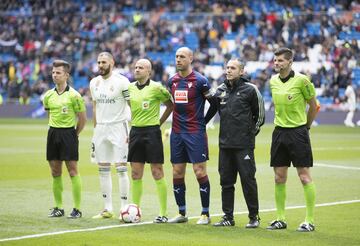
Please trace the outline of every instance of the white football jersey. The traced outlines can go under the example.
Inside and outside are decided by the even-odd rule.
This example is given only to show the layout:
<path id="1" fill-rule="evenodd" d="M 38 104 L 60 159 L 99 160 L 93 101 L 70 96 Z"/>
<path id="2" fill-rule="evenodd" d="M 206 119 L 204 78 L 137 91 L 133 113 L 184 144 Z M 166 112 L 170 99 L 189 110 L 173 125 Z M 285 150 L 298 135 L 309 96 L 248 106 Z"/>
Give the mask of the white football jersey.
<path id="1" fill-rule="evenodd" d="M 350 85 L 349 85 L 346 87 L 345 94 L 347 98 L 347 102 L 349 106 L 351 109 L 355 109 L 356 107 L 356 97 L 354 88 Z"/>
<path id="2" fill-rule="evenodd" d="M 128 118 L 127 102 L 129 99 L 129 95 L 128 88 L 130 83 L 128 79 L 124 76 L 113 72 L 111 76 L 107 79 L 103 79 L 100 75 L 94 78 L 90 82 L 90 89 L 92 100 L 96 102 L 96 120 L 98 124 L 102 124 L 113 123 L 124 121 Z"/>

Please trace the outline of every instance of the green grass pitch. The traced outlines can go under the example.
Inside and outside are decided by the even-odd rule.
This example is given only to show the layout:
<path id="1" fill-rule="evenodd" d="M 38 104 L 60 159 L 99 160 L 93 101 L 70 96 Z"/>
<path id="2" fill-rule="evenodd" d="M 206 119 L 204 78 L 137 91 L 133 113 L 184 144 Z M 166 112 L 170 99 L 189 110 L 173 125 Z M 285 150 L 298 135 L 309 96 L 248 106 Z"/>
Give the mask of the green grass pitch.
<path id="1" fill-rule="evenodd" d="M 317 207 L 315 211 L 316 229 L 315 233 L 299 233 L 295 231 L 300 222 L 304 220 L 305 208 L 295 208 L 304 205 L 303 190 L 294 168 L 289 169 L 287 192 L 287 207 L 295 207 L 287 210 L 288 229 L 281 231 L 266 231 L 267 223 L 275 218 L 274 205 L 274 189 L 273 172 L 268 163 L 273 125 L 265 125 L 257 138 L 256 145 L 257 178 L 259 189 L 261 227 L 252 231 L 243 227 L 247 222 L 247 212 L 239 181 L 236 185 L 236 195 L 235 208 L 238 213 L 235 217 L 236 226 L 229 228 L 218 228 L 196 225 L 196 218 L 201 210 L 198 184 L 189 163 L 186 178 L 188 215 L 193 218 L 186 224 L 171 225 L 166 223 L 162 225 L 147 223 L 140 225 L 125 227 L 117 219 L 103 220 L 94 220 L 90 218 L 102 209 L 102 200 L 99 190 L 99 179 L 96 165 L 90 163 L 89 151 L 93 125 L 89 122 L 80 137 L 80 157 L 79 168 L 83 182 L 83 198 L 82 203 L 83 219 L 71 220 L 64 218 L 49 219 L 47 215 L 49 208 L 53 206 L 50 171 L 45 156 L 47 125 L 46 120 L 12 119 L 0 119 L 0 245 L 220 245 L 360 245 L 360 223 L 359 219 L 360 209 L 360 128 L 346 128 L 342 126 L 320 126 L 311 128 L 311 137 L 315 163 L 312 174 L 317 190 L 316 204 L 330 205 Z M 218 148 L 218 125 L 215 130 L 208 131 L 210 158 L 208 165 L 208 172 L 211 184 L 211 196 L 210 211 L 213 215 L 212 222 L 216 222 L 222 215 L 219 179 L 217 170 Z M 154 181 L 151 176 L 149 166 L 146 166 L 144 177 L 144 191 L 142 199 L 142 222 L 151 222 L 158 212 L 158 204 Z M 168 185 L 168 206 L 169 218 L 178 212 L 172 192 L 171 164 L 169 162 L 169 141 L 165 145 L 165 175 Z M 67 215 L 72 208 L 71 187 L 66 168 L 63 166 L 64 184 L 64 206 Z M 118 184 L 115 170 L 113 170 L 113 203 L 115 211 L 119 210 Z M 47 236 L 14 240 L 6 239 L 48 233 Z M 72 231 L 55 236 L 54 232 Z M 97 228 L 92 231 L 82 231 L 89 228 Z M 353 201 L 345 204 L 340 202 Z"/>

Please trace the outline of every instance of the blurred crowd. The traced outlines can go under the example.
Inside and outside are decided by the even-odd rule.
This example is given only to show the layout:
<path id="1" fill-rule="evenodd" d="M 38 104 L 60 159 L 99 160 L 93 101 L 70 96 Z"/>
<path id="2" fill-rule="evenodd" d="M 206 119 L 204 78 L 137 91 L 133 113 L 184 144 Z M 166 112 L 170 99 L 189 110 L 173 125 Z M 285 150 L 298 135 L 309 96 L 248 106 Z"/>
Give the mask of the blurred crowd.
<path id="1" fill-rule="evenodd" d="M 316 71 L 301 71 L 309 75 L 317 88 L 320 96 L 331 98 L 333 103 L 339 103 L 341 99 L 341 91 L 349 82 L 356 80 L 353 70 L 360 69 L 360 37 L 348 35 L 360 32 L 360 5 L 358 1 L 312 1 L 308 0 L 280 1 L 271 0 L 265 1 L 209 1 L 203 0 L 187 1 L 161 0 L 89 1 L 51 0 L 27 1 L 5 0 L 0 2 L 0 93 L 9 100 L 27 104 L 32 97 L 38 99 L 52 84 L 50 69 L 53 58 L 60 58 L 70 61 L 73 65 L 72 73 L 75 85 L 89 101 L 87 83 L 96 73 L 96 55 L 101 51 L 111 51 L 115 57 L 117 68 L 131 80 L 134 61 L 151 53 L 160 54 L 153 62 L 153 75 L 155 80 L 165 82 L 174 69 L 170 69 L 175 63 L 163 60 L 161 54 L 171 54 L 180 46 L 188 45 L 186 38 L 191 33 L 196 34 L 195 55 L 194 67 L 202 73 L 207 65 L 222 65 L 232 56 L 238 56 L 246 62 L 253 61 L 264 62 L 268 65 L 251 73 L 252 80 L 265 95 L 269 93 L 268 82 L 272 72 L 273 51 L 281 46 L 286 46 L 295 50 L 295 61 L 304 61 L 322 64 Z M 222 80 L 223 76 L 209 78 L 215 84 Z M 357 96 L 360 97 L 360 86 L 357 86 Z M 77 84 L 80 79 L 86 83 Z"/>

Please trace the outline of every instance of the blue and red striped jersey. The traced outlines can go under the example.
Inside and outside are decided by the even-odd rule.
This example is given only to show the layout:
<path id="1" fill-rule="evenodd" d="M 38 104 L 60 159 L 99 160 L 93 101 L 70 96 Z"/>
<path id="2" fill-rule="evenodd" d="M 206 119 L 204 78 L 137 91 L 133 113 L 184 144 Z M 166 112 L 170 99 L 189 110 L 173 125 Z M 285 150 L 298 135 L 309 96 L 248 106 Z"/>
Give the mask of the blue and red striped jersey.
<path id="1" fill-rule="evenodd" d="M 193 133 L 202 132 L 206 130 L 206 126 L 205 122 L 204 115 L 205 96 L 211 87 L 209 83 L 207 78 L 195 71 L 192 71 L 188 76 L 182 77 L 177 73 L 169 79 L 168 83 L 168 87 L 173 97 L 174 102 L 172 126 L 172 130 L 176 133 Z"/>

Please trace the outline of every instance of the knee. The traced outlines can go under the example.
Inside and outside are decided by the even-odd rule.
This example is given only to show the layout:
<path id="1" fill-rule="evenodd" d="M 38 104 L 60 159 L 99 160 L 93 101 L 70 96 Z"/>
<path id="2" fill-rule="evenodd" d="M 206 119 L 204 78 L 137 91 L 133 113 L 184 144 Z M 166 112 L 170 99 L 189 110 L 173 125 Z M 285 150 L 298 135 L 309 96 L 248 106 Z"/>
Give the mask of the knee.
<path id="1" fill-rule="evenodd" d="M 276 174 L 275 177 L 275 183 L 277 184 L 281 184 L 286 183 L 287 179 L 287 176 L 286 175 Z"/>
<path id="2" fill-rule="evenodd" d="M 152 171 L 152 175 L 155 180 L 159 180 L 159 179 L 163 178 L 164 174 L 163 173 L 163 169 L 160 167 L 156 168 L 153 168 Z"/>
<path id="3" fill-rule="evenodd" d="M 196 167 L 195 169 L 194 167 L 194 172 L 196 176 L 197 179 L 199 179 L 207 175 L 206 170 L 205 168 L 201 167 Z"/>
<path id="4" fill-rule="evenodd" d="M 312 182 L 312 180 L 310 176 L 306 174 L 299 174 L 299 177 L 302 184 L 305 185 L 311 182 Z"/>
<path id="5" fill-rule="evenodd" d="M 74 167 L 70 167 L 68 170 L 70 177 L 73 177 L 78 175 L 78 173 L 77 166 L 72 166 Z"/>
<path id="6" fill-rule="evenodd" d="M 52 167 L 51 170 L 51 174 L 53 177 L 57 177 L 62 175 L 62 171 L 61 167 Z"/>
<path id="7" fill-rule="evenodd" d="M 141 171 L 132 169 L 131 174 L 133 180 L 137 180 L 142 178 L 142 173 Z"/>
<path id="8" fill-rule="evenodd" d="M 221 183 L 221 186 L 222 190 L 233 191 L 235 190 L 234 183 L 224 182 L 225 183 Z"/>
<path id="9" fill-rule="evenodd" d="M 62 171 L 60 170 L 51 170 L 52 177 L 58 177 L 62 175 Z"/>
<path id="10" fill-rule="evenodd" d="M 185 176 L 185 171 L 184 171 L 181 169 L 174 167 L 173 170 L 173 178 L 177 179 L 182 178 Z"/>
<path id="11" fill-rule="evenodd" d="M 70 170 L 69 173 L 70 177 L 73 177 L 78 175 L 78 174 L 77 170 Z"/>

